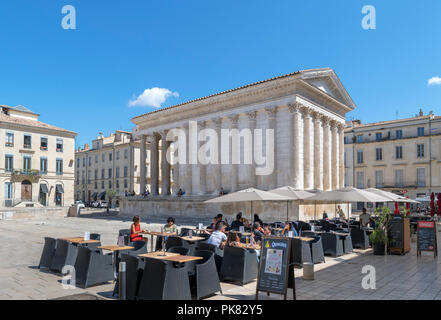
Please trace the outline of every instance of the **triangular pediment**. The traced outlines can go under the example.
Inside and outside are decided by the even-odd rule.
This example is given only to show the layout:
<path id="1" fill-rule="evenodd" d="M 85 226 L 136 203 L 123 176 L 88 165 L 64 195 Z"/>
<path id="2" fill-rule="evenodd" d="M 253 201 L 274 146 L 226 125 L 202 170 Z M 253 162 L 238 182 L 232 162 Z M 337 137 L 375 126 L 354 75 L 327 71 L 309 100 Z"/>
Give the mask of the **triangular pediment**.
<path id="1" fill-rule="evenodd" d="M 340 102 L 340 103 L 344 104 L 350 108 L 354 110 L 355 105 L 351 98 L 343 86 L 339 79 L 335 73 L 332 69 L 327 68 L 325 69 L 320 69 L 308 71 L 303 71 L 300 78 L 304 81 Z"/>

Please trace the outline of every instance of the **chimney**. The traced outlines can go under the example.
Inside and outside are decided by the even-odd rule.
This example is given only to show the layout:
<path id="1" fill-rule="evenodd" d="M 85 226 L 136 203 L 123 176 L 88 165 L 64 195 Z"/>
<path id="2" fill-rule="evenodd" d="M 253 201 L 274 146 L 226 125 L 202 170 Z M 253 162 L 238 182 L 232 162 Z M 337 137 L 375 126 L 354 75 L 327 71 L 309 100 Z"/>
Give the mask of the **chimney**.
<path id="1" fill-rule="evenodd" d="M 89 144 L 85 144 L 84 147 L 84 151 L 88 151 L 89 149 Z"/>
<path id="2" fill-rule="evenodd" d="M 420 107 L 419 115 L 420 117 L 424 116 L 422 109 Z"/>

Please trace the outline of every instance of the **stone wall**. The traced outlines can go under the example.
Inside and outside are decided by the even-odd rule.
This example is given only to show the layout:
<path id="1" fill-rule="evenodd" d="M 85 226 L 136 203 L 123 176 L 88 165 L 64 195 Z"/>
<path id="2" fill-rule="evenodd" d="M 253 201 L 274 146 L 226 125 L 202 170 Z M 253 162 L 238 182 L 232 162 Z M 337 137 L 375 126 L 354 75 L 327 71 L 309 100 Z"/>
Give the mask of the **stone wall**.
<path id="1" fill-rule="evenodd" d="M 119 200 L 120 206 L 120 215 L 129 216 L 138 215 L 143 218 L 153 217 L 157 218 L 162 217 L 165 221 L 169 216 L 178 217 L 191 217 L 212 218 L 221 212 L 230 221 L 234 220 L 237 213 L 241 211 L 244 217 L 248 219 L 252 218 L 250 203 L 205 204 L 202 202 L 209 199 L 200 198 L 196 199 L 160 199 L 162 198 L 141 200 L 128 198 Z M 334 204 L 326 205 L 318 205 L 293 202 L 288 202 L 288 211 L 286 201 L 272 201 L 270 202 L 253 202 L 252 208 L 254 213 L 259 215 L 264 222 L 289 220 L 294 221 L 299 220 L 306 221 L 314 219 L 314 212 L 316 212 L 316 217 L 320 219 L 324 210 L 328 213 L 329 218 L 334 217 L 335 209 Z M 347 216 L 347 204 L 341 206 Z"/>
<path id="2" fill-rule="evenodd" d="M 30 219 L 46 217 L 48 218 L 55 216 L 60 217 L 67 216 L 67 214 L 69 207 L 59 207 L 55 208 L 0 208 L 0 220 L 7 220 Z"/>

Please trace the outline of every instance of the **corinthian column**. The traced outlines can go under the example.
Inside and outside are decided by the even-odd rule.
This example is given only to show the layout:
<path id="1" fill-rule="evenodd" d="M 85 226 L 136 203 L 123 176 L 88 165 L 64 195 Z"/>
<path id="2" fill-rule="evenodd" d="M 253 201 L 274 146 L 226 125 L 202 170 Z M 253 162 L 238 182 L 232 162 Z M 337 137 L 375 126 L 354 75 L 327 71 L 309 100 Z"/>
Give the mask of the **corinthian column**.
<path id="1" fill-rule="evenodd" d="M 218 140 L 218 163 L 214 165 L 215 177 L 214 182 L 215 180 L 215 183 L 214 194 L 218 194 L 220 190 L 222 187 L 222 175 L 221 154 L 221 136 L 222 122 L 222 118 L 217 118 L 212 120 L 214 124 L 214 126 Z"/>
<path id="2" fill-rule="evenodd" d="M 206 185 L 207 181 L 206 177 L 207 165 L 202 163 L 198 160 L 199 174 L 199 193 L 202 194 L 202 195 L 206 193 L 207 186 Z M 207 127 L 207 122 L 203 121 L 199 123 L 199 127 L 201 131 Z M 203 142 L 198 140 L 198 152 Z"/>
<path id="3" fill-rule="evenodd" d="M 254 151 L 254 145 L 250 145 L 249 148 L 251 155 L 252 164 L 248 165 L 248 183 L 249 187 L 255 187 L 257 186 L 256 175 L 256 170 L 253 151 Z M 257 111 L 252 111 L 248 113 L 247 112 L 248 122 L 248 126 L 250 130 L 252 138 L 252 143 L 254 143 L 254 132 L 256 128 L 256 125 Z"/>
<path id="4" fill-rule="evenodd" d="M 344 126 L 345 125 L 341 124 L 338 126 L 339 146 L 339 186 L 340 188 L 344 188 L 345 171 L 344 156 Z"/>
<path id="5" fill-rule="evenodd" d="M 320 130 L 321 124 L 320 116 L 316 111 L 313 115 L 314 129 L 314 189 L 319 190 L 323 190 L 323 181 L 321 171 L 322 164 L 321 155 L 321 149 L 322 151 L 321 142 Z"/>
<path id="6" fill-rule="evenodd" d="M 326 192 L 327 191 L 331 189 L 331 165 L 330 167 L 331 162 L 330 141 L 330 125 L 329 118 L 324 116 L 322 117 L 323 129 L 323 184 L 323 188 Z"/>
<path id="7" fill-rule="evenodd" d="M 146 135 L 141 135 L 140 156 L 140 194 L 142 194 L 146 189 L 146 139 Z"/>
<path id="8" fill-rule="evenodd" d="M 173 166 L 173 184 L 172 191 L 173 195 L 177 195 L 178 191 L 179 191 L 180 181 L 180 163 L 178 162 L 179 158 L 177 153 L 175 153 L 175 157 L 174 160 L 175 164 Z M 178 137 L 175 137 L 174 141 L 173 142 L 173 150 L 176 150 L 176 146 L 178 145 Z"/>
<path id="9" fill-rule="evenodd" d="M 151 161 L 150 168 L 151 172 L 150 176 L 151 182 L 151 193 L 154 197 L 155 196 L 159 194 L 159 138 L 160 138 L 158 134 L 157 133 L 153 133 L 153 134 L 150 138 L 150 145 Z"/>
<path id="10" fill-rule="evenodd" d="M 237 155 L 238 152 L 239 154 L 239 160 L 240 158 L 240 150 L 237 150 L 237 148 L 234 148 L 235 144 L 240 146 L 240 141 L 236 141 L 236 144 L 232 139 L 231 158 L 231 191 L 233 192 L 238 191 L 238 174 L 239 164 L 234 164 L 233 161 L 233 155 Z M 231 123 L 231 129 L 238 129 L 239 115 L 234 115 L 230 117 Z"/>
<path id="11" fill-rule="evenodd" d="M 277 160 L 278 156 L 277 151 L 277 133 L 276 122 L 277 110 L 277 106 L 273 107 L 272 107 L 265 110 L 267 114 L 268 128 L 269 129 L 274 131 L 274 146 L 272 146 L 274 151 L 274 168 L 271 174 L 270 175 L 267 188 L 270 190 L 275 188 L 277 187 L 278 177 Z M 267 160 L 268 162 L 268 158 L 267 156 Z M 268 143 L 268 141 L 265 142 Z"/>
<path id="12" fill-rule="evenodd" d="M 292 158 L 290 167 L 291 167 L 292 186 L 297 189 L 301 188 L 300 187 L 300 151 L 299 146 L 300 142 L 299 137 L 299 133 L 300 105 L 296 102 L 289 105 L 290 123 L 292 127 L 290 128 L 289 133 L 290 136 L 289 143 L 291 149 L 289 153 Z"/>
<path id="13" fill-rule="evenodd" d="M 170 178 L 170 164 L 168 160 L 167 159 L 167 154 L 169 151 L 170 145 L 170 141 L 167 141 L 166 137 L 167 137 L 168 130 L 164 130 L 166 131 L 161 132 L 161 142 L 162 146 L 161 155 L 161 182 L 162 180 L 161 193 L 163 195 L 170 195 L 170 187 L 171 183 Z"/>
<path id="14" fill-rule="evenodd" d="M 192 168 L 193 170 L 193 166 L 194 165 L 190 164 L 190 157 L 191 159 L 190 152 L 191 150 L 190 145 L 192 142 L 190 138 L 189 125 L 190 124 L 186 123 L 184 129 L 186 137 L 186 145 L 187 161 L 185 165 L 185 188 L 184 190 L 187 196 L 193 193 L 193 183 L 192 179 L 193 175 Z"/>
<path id="15" fill-rule="evenodd" d="M 331 122 L 332 140 L 332 153 L 331 151 L 332 157 L 332 171 L 331 169 L 332 175 L 332 188 L 333 190 L 338 188 L 338 165 L 337 160 L 338 150 L 337 127 L 337 123 L 334 121 Z"/>
<path id="16" fill-rule="evenodd" d="M 303 135 L 303 153 L 304 161 L 303 159 L 304 167 L 304 189 L 313 189 L 313 177 L 311 172 L 312 170 L 311 161 L 312 163 L 311 144 L 310 140 L 311 136 L 311 110 L 308 108 L 303 108 L 303 128 L 304 126 Z"/>

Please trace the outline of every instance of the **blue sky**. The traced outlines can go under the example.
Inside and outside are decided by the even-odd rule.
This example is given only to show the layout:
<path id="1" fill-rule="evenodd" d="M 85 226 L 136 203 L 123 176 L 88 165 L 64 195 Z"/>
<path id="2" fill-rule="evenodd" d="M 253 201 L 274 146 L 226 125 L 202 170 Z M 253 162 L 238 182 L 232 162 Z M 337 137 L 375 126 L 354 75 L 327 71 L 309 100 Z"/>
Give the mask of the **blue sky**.
<path id="1" fill-rule="evenodd" d="M 440 114 L 441 96 L 441 85 L 428 86 L 428 79 L 441 75 L 441 0 L 414 1 L 338 0 L 309 1 L 289 0 L 225 0 L 221 1 L 143 0 L 120 1 L 84 0 L 10 0 L 0 2 L 0 104 L 15 105 L 21 104 L 40 114 L 41 121 L 79 132 L 78 144 L 89 143 L 100 131 L 108 134 L 116 129 L 131 130 L 130 118 L 155 109 L 152 107 L 128 107 L 129 101 L 147 89 L 156 87 L 169 89 L 172 94 L 161 106 L 167 106 L 253 82 L 303 69 L 330 67 L 335 70 L 358 107 L 348 115 L 366 122 L 394 119 L 414 116 L 420 108 Z M 61 8 L 65 5 L 73 5 L 76 9 L 77 30 L 64 30 L 61 26 L 62 17 Z M 374 5 L 376 9 L 376 30 L 363 30 L 361 26 L 362 15 L 361 10 L 364 5 Z"/>

